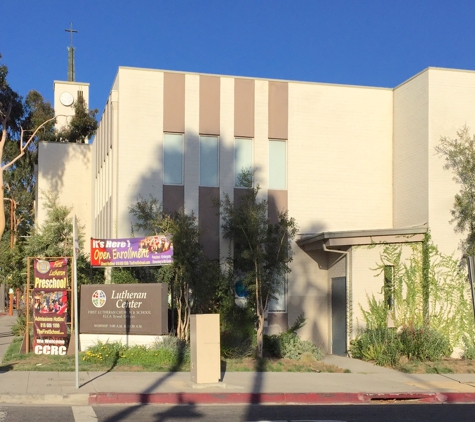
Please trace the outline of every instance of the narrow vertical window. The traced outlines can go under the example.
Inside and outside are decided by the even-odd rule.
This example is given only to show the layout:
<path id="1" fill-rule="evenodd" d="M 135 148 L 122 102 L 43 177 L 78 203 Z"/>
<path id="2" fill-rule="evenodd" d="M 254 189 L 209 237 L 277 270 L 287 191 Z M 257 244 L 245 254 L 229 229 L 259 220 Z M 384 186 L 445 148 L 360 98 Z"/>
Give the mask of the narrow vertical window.
<path id="1" fill-rule="evenodd" d="M 282 190 L 287 190 L 287 169 L 286 146 L 286 141 L 270 140 L 269 143 L 269 189 Z"/>
<path id="2" fill-rule="evenodd" d="M 243 182 L 240 177 L 244 172 L 252 172 L 253 162 L 253 144 L 252 139 L 248 138 L 235 138 L 235 187 L 244 187 Z"/>
<path id="3" fill-rule="evenodd" d="M 183 185 L 183 167 L 184 145 L 183 134 L 174 134 L 166 133 L 164 136 L 164 156 L 163 160 L 164 176 L 164 184 L 175 185 Z"/>
<path id="4" fill-rule="evenodd" d="M 394 305 L 394 266 L 384 265 L 384 299 L 386 306 L 387 310 L 392 310 Z"/>
<path id="5" fill-rule="evenodd" d="M 200 136 L 200 186 L 209 187 L 215 187 L 219 186 L 219 147 L 218 138 L 213 136 Z"/>
<path id="6" fill-rule="evenodd" d="M 286 288 L 286 277 L 279 277 L 279 290 L 275 293 L 274 297 L 269 299 L 268 310 L 270 312 L 278 313 L 283 312 L 287 312 Z"/>

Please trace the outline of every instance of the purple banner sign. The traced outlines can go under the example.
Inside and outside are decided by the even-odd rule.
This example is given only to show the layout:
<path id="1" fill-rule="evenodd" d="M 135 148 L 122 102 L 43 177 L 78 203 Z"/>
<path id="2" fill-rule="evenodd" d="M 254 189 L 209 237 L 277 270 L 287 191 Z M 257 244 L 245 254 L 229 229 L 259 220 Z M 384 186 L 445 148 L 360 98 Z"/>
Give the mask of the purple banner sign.
<path id="1" fill-rule="evenodd" d="M 107 239 L 97 239 L 91 238 L 91 265 L 94 267 L 123 267 L 146 266 L 155 266 L 171 264 L 173 261 L 173 246 L 170 235 L 158 235 L 139 238 Z"/>

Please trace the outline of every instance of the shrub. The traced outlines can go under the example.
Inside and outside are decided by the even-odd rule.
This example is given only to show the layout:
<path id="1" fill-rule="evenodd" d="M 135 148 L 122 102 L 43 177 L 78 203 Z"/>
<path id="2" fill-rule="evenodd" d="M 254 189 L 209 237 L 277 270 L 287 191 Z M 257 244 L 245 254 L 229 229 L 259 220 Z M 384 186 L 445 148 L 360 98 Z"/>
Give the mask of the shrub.
<path id="1" fill-rule="evenodd" d="M 317 360 L 321 360 L 323 357 L 323 351 L 311 342 L 307 340 L 302 340 L 293 332 L 287 332 L 278 335 L 264 336 L 264 350 L 267 355 L 272 357 L 283 358 L 298 360 L 305 354 L 310 354 Z"/>
<path id="2" fill-rule="evenodd" d="M 185 341 L 173 336 L 166 336 L 155 342 L 152 346 L 154 356 L 160 358 L 154 361 L 164 365 L 177 366 L 190 361 L 190 350 L 189 346 Z"/>
<path id="3" fill-rule="evenodd" d="M 406 356 L 410 359 L 417 359 L 423 361 L 427 360 L 432 361 L 438 360 L 445 356 L 449 356 L 452 352 L 452 348 L 447 338 L 439 332 L 429 327 L 416 327 L 408 326 L 403 328 L 399 335 L 402 349 L 401 350 L 402 354 Z"/>
<path id="4" fill-rule="evenodd" d="M 368 329 L 361 333 L 355 340 L 351 341 L 349 350 L 352 357 L 355 358 L 365 360 L 371 360 L 380 366 L 394 366 L 398 363 L 400 355 L 400 343 L 396 330 L 389 328 L 376 328 L 374 329 Z"/>

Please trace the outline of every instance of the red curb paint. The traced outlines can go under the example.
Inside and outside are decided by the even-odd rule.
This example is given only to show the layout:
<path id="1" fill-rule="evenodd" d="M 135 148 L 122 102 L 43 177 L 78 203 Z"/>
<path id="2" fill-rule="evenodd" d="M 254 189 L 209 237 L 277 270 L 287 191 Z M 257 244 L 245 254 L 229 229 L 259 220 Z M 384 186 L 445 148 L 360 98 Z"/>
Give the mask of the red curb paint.
<path id="1" fill-rule="evenodd" d="M 94 393 L 89 395 L 89 405 L 114 404 L 170 404 L 175 405 L 208 404 L 339 404 L 380 403 L 384 401 L 416 401 L 420 403 L 475 403 L 475 392 L 473 393 L 404 393 L 400 394 L 394 393 L 386 394 L 352 393 L 148 393 Z"/>
<path id="2" fill-rule="evenodd" d="M 475 403 L 475 392 L 473 393 L 461 393 L 463 392 L 445 393 L 446 392 L 437 394 L 438 397 L 440 402 L 447 403 Z"/>

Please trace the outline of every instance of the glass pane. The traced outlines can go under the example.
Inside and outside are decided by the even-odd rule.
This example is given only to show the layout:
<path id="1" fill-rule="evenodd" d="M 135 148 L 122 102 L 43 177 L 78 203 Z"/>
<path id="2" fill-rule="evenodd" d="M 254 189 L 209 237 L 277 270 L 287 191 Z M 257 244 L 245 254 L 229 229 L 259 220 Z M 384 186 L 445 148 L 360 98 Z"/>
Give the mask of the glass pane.
<path id="1" fill-rule="evenodd" d="M 286 141 L 280 141 L 270 140 L 269 143 L 269 189 L 273 189 L 284 190 L 287 188 L 286 181 Z"/>
<path id="2" fill-rule="evenodd" d="M 242 187 L 242 185 L 239 181 L 239 175 L 244 171 L 252 171 L 252 150 L 253 146 L 252 139 L 246 138 L 236 138 L 235 141 L 235 186 Z"/>
<path id="3" fill-rule="evenodd" d="M 275 296 L 275 300 L 274 298 L 269 299 L 268 310 L 270 312 L 287 312 L 286 302 L 285 287 L 285 277 L 284 279 L 280 281 L 281 285 L 279 291 Z"/>
<path id="4" fill-rule="evenodd" d="M 184 151 L 183 138 L 183 134 L 164 134 L 164 158 L 163 162 L 164 170 L 164 184 L 172 184 L 183 185 L 183 157 Z"/>
<path id="5" fill-rule="evenodd" d="M 200 138 L 200 186 L 218 187 L 218 172 L 219 167 L 218 162 L 218 137 L 205 136 Z"/>

